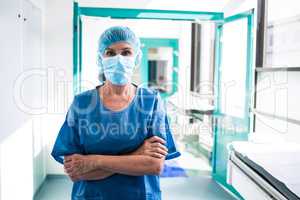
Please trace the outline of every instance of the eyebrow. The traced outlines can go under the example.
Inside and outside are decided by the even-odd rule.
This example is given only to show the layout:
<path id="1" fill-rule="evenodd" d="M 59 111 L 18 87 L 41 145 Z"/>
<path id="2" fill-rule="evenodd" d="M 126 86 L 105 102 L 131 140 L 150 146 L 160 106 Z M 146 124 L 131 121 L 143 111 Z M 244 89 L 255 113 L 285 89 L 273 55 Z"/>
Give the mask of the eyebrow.
<path id="1" fill-rule="evenodd" d="M 126 47 L 124 48 L 120 49 L 122 50 L 132 50 L 132 48 Z M 113 50 L 114 51 L 116 49 L 108 48 L 105 50 Z"/>

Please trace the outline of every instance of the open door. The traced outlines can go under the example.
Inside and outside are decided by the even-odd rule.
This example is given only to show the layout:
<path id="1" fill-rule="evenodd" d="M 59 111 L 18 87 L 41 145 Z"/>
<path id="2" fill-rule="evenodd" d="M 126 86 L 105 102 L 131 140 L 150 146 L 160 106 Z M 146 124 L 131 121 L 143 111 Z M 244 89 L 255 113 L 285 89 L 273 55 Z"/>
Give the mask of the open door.
<path id="1" fill-rule="evenodd" d="M 226 176 L 228 153 L 227 147 L 230 142 L 237 141 L 247 140 L 250 129 L 251 116 L 250 112 L 252 93 L 252 84 L 253 68 L 252 64 L 253 38 L 253 10 L 247 12 L 238 14 L 224 19 L 223 23 L 217 25 L 216 37 L 217 41 L 216 51 L 216 64 L 215 77 L 216 93 L 215 105 L 216 109 L 214 115 L 214 138 L 213 161 L 213 176 L 215 180 L 226 186 L 230 189 L 226 182 Z"/>

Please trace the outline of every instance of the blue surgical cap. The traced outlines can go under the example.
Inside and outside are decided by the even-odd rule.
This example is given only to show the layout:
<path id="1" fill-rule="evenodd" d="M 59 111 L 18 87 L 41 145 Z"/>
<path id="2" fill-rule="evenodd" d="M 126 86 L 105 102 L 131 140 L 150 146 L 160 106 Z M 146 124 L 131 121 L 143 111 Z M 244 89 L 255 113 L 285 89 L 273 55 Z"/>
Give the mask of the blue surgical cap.
<path id="1" fill-rule="evenodd" d="M 139 38 L 138 38 L 132 30 L 127 27 L 123 26 L 114 26 L 105 30 L 100 37 L 99 40 L 98 45 L 99 43 L 98 50 L 98 63 L 101 68 L 102 60 L 102 56 L 103 56 L 106 49 L 107 48 L 113 44 L 119 42 L 126 42 L 131 45 L 135 52 L 136 58 L 136 65 L 140 64 L 141 58 L 141 46 Z"/>

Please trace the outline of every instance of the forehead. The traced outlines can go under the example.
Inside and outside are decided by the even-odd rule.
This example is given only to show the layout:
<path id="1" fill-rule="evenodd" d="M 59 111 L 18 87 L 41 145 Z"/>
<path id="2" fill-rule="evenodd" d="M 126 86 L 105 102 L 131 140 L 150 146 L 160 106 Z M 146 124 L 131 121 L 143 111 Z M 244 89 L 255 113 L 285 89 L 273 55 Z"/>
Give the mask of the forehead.
<path id="1" fill-rule="evenodd" d="M 119 50 L 128 49 L 132 49 L 133 51 L 133 48 L 129 43 L 125 42 L 118 42 L 116 43 L 115 43 L 106 48 L 106 50 Z"/>

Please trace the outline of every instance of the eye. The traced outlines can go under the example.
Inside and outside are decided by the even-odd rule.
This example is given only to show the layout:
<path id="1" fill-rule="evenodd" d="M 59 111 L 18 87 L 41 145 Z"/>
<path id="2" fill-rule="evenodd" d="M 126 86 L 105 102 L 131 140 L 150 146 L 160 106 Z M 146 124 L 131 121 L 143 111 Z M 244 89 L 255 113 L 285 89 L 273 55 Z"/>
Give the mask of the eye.
<path id="1" fill-rule="evenodd" d="M 107 50 L 105 53 L 106 56 L 109 57 L 115 56 L 117 54 L 115 52 L 111 50 Z"/>
<path id="2" fill-rule="evenodd" d="M 129 56 L 133 55 L 132 51 L 128 50 L 124 50 L 121 54 L 123 56 Z"/>

